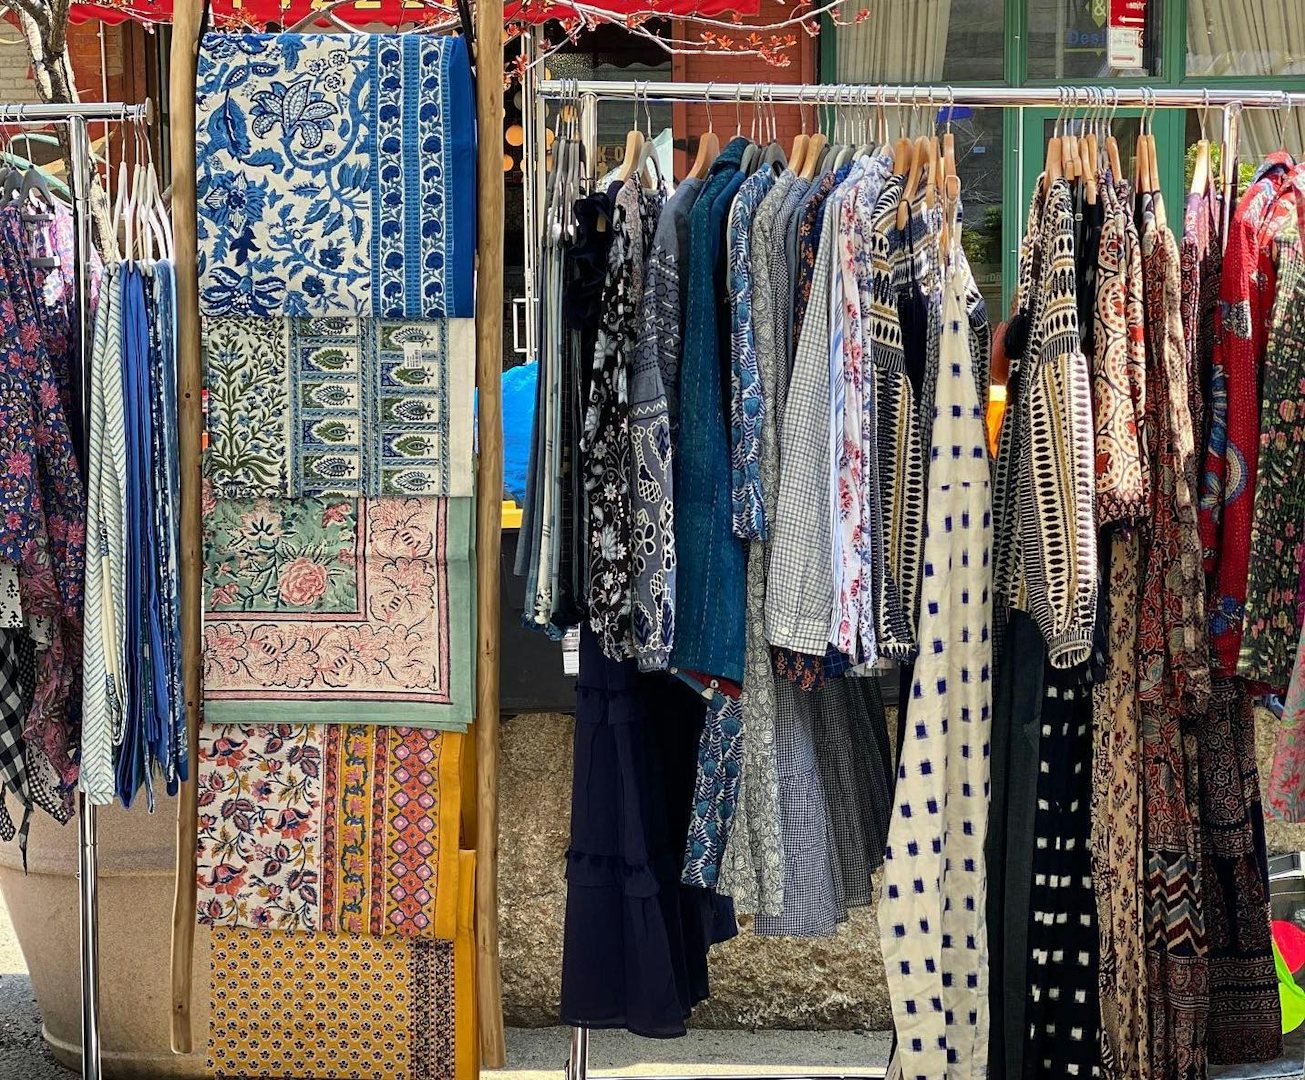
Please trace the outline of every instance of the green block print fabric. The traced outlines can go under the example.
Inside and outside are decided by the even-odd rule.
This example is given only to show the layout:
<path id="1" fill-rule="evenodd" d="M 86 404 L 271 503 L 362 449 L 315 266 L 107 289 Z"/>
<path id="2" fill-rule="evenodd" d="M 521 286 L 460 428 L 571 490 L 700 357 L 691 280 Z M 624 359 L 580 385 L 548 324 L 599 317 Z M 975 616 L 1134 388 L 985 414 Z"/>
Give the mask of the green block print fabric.
<path id="1" fill-rule="evenodd" d="M 463 731 L 473 716 L 473 499 L 383 498 L 368 500 L 337 498 L 217 500 L 205 494 L 205 720 L 216 723 L 372 723 Z"/>
<path id="2" fill-rule="evenodd" d="M 471 496 L 473 479 L 472 426 L 475 352 L 474 319 L 450 319 L 419 323 L 350 318 L 221 317 L 204 320 L 209 445 L 206 460 L 207 475 L 219 497 L 343 495 L 365 497 L 388 495 Z"/>

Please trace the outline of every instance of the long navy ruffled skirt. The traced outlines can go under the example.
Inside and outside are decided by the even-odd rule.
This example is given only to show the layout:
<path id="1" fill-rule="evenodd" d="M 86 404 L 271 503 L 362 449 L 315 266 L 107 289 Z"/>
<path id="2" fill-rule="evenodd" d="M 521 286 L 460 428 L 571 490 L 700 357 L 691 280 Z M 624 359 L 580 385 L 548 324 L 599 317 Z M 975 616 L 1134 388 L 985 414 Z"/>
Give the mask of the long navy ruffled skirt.
<path id="1" fill-rule="evenodd" d="M 560 1016 L 564 1024 L 595 1028 L 625 1028 L 644 1037 L 682 1036 L 692 1007 L 708 996 L 707 951 L 736 933 L 732 902 L 712 892 L 679 884 L 691 806 L 699 740 L 706 707 L 700 696 L 668 674 L 639 675 L 634 663 L 608 660 L 587 628 L 582 629 L 574 743 L 574 771 Z"/>

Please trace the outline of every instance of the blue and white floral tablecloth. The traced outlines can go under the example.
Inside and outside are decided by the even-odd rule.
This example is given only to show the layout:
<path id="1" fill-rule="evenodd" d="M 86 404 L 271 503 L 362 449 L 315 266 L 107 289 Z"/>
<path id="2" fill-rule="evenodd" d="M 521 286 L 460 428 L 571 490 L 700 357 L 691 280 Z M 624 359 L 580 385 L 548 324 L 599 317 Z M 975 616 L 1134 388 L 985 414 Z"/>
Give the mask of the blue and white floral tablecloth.
<path id="1" fill-rule="evenodd" d="M 197 107 L 198 223 L 201 311 L 206 315 L 351 316 L 420 319 L 473 316 L 473 258 L 476 241 L 476 157 L 474 96 L 467 45 L 463 38 L 424 35 L 212 34 L 204 37 L 199 60 Z"/>

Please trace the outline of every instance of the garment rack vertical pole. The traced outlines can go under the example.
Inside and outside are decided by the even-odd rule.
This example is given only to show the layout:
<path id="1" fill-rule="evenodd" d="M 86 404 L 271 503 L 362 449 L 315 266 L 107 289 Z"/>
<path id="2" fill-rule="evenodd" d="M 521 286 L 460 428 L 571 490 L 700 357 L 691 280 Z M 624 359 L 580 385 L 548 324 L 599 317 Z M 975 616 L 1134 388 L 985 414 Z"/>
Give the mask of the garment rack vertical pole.
<path id="1" fill-rule="evenodd" d="M 1283 110 L 1305 106 L 1305 93 L 1242 89 L 1063 86 L 1031 88 L 991 87 L 953 87 L 944 85 L 711 83 L 539 79 L 532 62 L 523 76 L 523 115 L 538 133 L 527 146 L 524 177 L 529 200 L 542 207 L 547 142 L 543 136 L 547 103 L 571 101 L 728 102 L 748 102 L 760 94 L 768 104 L 867 107 L 928 107 L 931 111 L 941 106 L 1090 108 L 1109 107 L 1202 109 L 1216 107 L 1222 109 L 1222 142 L 1233 149 L 1222 158 L 1221 182 L 1225 193 L 1225 237 L 1232 210 L 1230 195 L 1235 185 L 1240 111 L 1245 108 Z M 566 1070 L 567 1080 L 611 1080 L 588 1073 L 589 1031 L 581 1027 L 572 1027 Z M 526 273 L 526 318 L 533 321 L 538 307 L 532 273 Z M 842 1074 L 843 1080 L 866 1080 L 885 1076 L 885 1069 Z M 708 1074 L 695 1074 L 689 1080 L 715 1080 Z M 527 266 L 534 266 L 529 252 Z"/>
<path id="2" fill-rule="evenodd" d="M 198 738 L 201 702 L 202 575 L 201 446 L 203 428 L 198 283 L 195 116 L 198 55 L 202 0 L 174 0 L 169 65 L 171 204 L 175 259 L 176 344 L 180 497 L 179 578 L 183 686 L 190 775 L 179 791 L 176 830 L 176 864 L 170 962 L 171 1043 L 174 1054 L 191 1053 L 194 1045 L 191 1021 L 192 973 L 196 916 L 197 798 Z"/>
<path id="3" fill-rule="evenodd" d="M 503 470 L 503 433 L 501 411 L 501 386 L 503 364 L 505 184 L 502 147 L 504 96 L 504 0 L 475 0 L 476 97 L 478 140 L 477 200 L 478 218 L 476 301 L 476 364 L 478 449 L 476 487 L 476 596 L 477 636 L 474 738 L 476 763 L 475 831 L 475 978 L 481 1066 L 500 1069 L 507 1061 L 502 1013 L 498 929 L 498 808 L 497 789 L 500 724 L 500 594 Z"/>
<path id="4" fill-rule="evenodd" d="M 79 357 L 83 390 L 88 390 L 92 337 L 90 321 L 90 268 L 93 231 L 91 227 L 91 190 L 94 180 L 94 167 L 87 123 L 92 122 L 148 122 L 153 115 L 149 104 L 129 105 L 118 103 L 71 104 L 43 103 L 18 105 L 0 105 L 0 123 L 8 125 L 65 125 L 68 133 L 70 185 L 72 191 L 75 229 L 75 279 L 78 317 L 81 324 Z M 98 918 L 98 808 L 78 795 L 78 821 L 79 957 L 81 988 L 81 1074 L 84 1080 L 101 1080 L 101 1056 L 99 1021 Z M 89 392 L 83 392 L 83 401 L 89 402 Z"/>

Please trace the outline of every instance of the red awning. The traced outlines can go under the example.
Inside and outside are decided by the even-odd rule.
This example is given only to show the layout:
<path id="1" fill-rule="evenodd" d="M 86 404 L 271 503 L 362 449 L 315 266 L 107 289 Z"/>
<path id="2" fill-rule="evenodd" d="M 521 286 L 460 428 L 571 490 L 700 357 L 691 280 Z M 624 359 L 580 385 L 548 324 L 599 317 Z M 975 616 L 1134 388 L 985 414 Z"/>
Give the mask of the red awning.
<path id="1" fill-rule="evenodd" d="M 212 0 L 211 18 L 216 26 L 244 26 L 252 28 L 293 25 L 325 5 L 323 0 Z M 750 16 L 759 11 L 759 0 L 583 0 L 585 7 L 601 9 L 622 17 L 639 14 L 664 17 L 695 15 L 718 17 L 731 11 Z M 338 18 L 356 27 L 372 24 L 392 26 L 441 18 L 438 10 L 411 0 L 361 0 L 333 9 Z M 99 0 L 95 2 L 72 2 L 70 16 L 76 22 L 99 20 L 114 24 L 129 20 L 147 23 L 165 23 L 171 21 L 171 0 Z M 510 21 L 522 20 L 534 23 L 576 17 L 576 11 L 563 0 L 507 0 L 504 16 Z"/>

